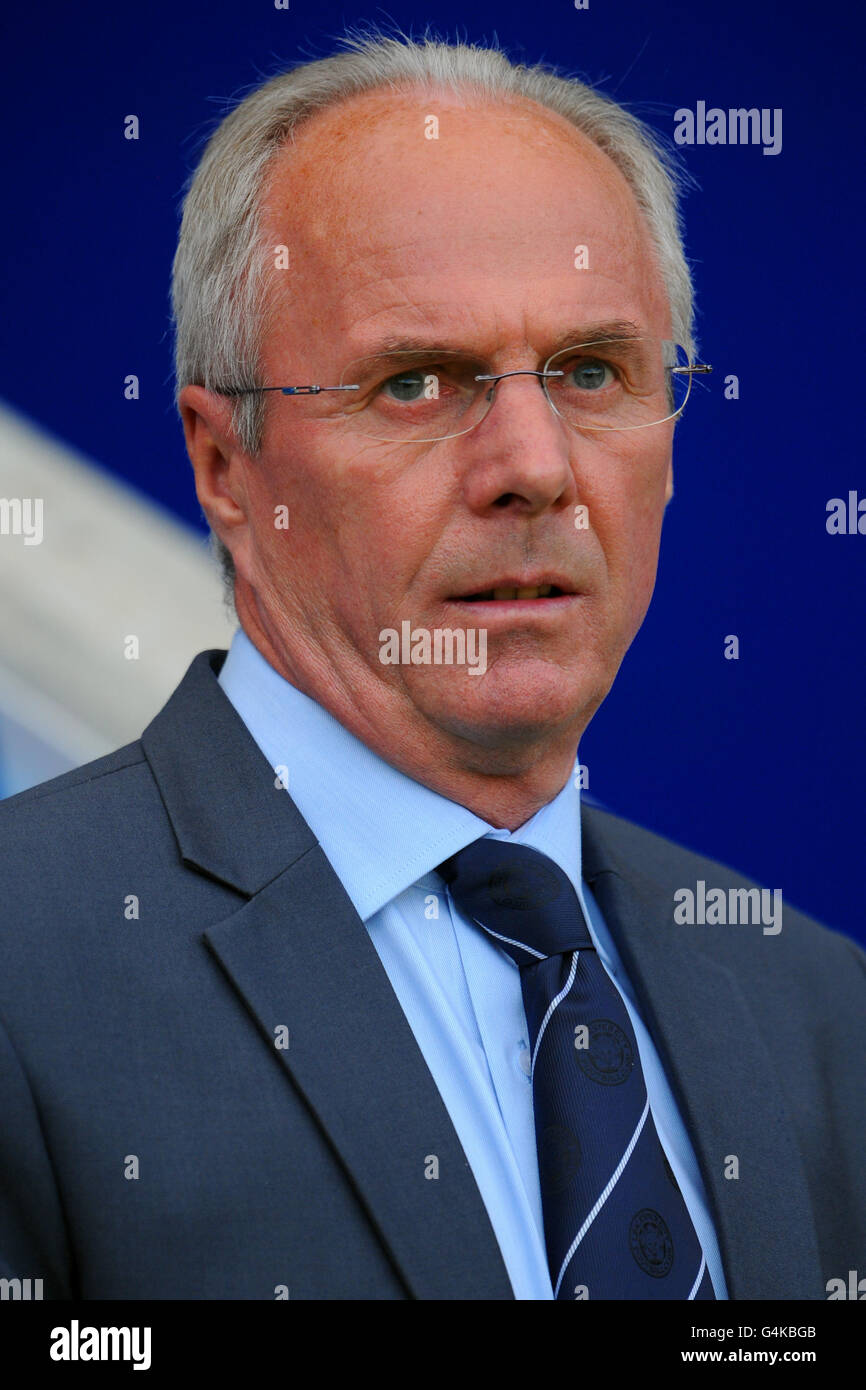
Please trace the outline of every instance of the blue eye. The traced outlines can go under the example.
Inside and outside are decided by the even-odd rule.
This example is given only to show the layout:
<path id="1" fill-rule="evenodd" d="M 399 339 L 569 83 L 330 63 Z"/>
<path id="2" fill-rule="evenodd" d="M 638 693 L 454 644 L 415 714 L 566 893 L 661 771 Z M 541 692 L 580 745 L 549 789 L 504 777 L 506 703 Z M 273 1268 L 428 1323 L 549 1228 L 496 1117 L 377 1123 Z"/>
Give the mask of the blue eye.
<path id="1" fill-rule="evenodd" d="M 416 401 L 424 396 L 426 381 L 425 374 L 417 370 L 407 370 L 389 378 L 383 383 L 382 390 L 387 392 L 395 400 L 406 402 Z"/>
<path id="2" fill-rule="evenodd" d="M 579 363 L 569 371 L 568 376 L 569 384 L 573 384 L 582 390 L 592 391 L 597 390 L 609 383 L 607 375 L 610 371 L 610 367 L 605 363 L 596 359 L 588 359 Z"/>

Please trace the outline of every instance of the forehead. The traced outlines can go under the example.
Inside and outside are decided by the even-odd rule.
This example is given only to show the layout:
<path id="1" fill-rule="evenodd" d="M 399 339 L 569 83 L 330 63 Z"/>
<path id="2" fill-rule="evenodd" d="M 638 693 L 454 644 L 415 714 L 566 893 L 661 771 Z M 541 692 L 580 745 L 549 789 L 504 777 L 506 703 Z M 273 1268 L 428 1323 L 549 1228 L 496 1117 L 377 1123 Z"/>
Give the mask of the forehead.
<path id="1" fill-rule="evenodd" d="M 505 339 L 544 349 L 534 338 L 567 323 L 625 319 L 650 332 L 668 333 L 668 311 L 646 226 L 626 180 L 610 159 L 562 117 L 526 100 L 463 99 L 447 93 L 415 90 L 398 93 L 370 93 L 345 101 L 309 120 L 275 158 L 261 205 L 267 242 L 289 246 L 289 270 L 274 273 L 269 301 L 275 313 L 266 340 L 266 354 L 288 352 L 300 337 L 311 351 L 339 339 L 347 351 L 363 353 L 390 334 L 460 334 L 467 347 L 487 351 Z"/>

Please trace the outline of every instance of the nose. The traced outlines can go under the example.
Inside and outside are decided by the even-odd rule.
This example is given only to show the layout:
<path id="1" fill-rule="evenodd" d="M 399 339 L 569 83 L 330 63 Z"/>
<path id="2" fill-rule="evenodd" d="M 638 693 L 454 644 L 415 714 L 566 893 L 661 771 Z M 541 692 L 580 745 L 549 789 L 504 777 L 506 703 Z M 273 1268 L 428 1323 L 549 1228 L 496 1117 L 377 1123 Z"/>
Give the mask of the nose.
<path id="1" fill-rule="evenodd" d="M 532 516 L 552 506 L 562 507 L 570 504 L 577 490 L 570 455 L 575 437 L 554 410 L 541 387 L 546 373 L 527 368 L 478 378 L 480 384 L 489 383 L 485 396 L 488 409 L 467 437 L 475 442 L 468 447 L 476 461 L 466 475 L 467 500 L 475 509 L 483 511 L 491 506 L 510 507 Z M 505 390 L 502 383 L 509 377 L 536 377 L 536 383 L 510 383 Z"/>

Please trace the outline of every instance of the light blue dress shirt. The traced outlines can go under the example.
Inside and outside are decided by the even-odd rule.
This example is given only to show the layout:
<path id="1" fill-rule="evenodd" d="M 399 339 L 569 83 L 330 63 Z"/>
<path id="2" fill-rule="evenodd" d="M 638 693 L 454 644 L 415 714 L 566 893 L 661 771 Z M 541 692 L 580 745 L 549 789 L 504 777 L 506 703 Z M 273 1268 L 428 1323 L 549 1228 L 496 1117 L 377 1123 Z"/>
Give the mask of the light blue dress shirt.
<path id="1" fill-rule="evenodd" d="M 527 1029 L 517 966 L 485 933 L 458 913 L 436 865 L 483 835 L 532 846 L 552 858 L 569 877 L 578 895 L 601 960 L 618 985 L 634 1027 L 655 1125 L 695 1226 L 718 1299 L 727 1297 L 717 1240 L 696 1158 L 656 1051 L 637 1010 L 634 994 L 598 906 L 581 876 L 580 794 L 574 778 L 516 832 L 498 829 L 386 763 L 317 703 L 281 678 L 239 628 L 219 677 L 220 685 L 269 763 L 280 775 L 365 924 L 452 1120 L 486 1207 L 517 1299 L 552 1300 L 553 1293 L 546 1257 L 533 1114 Z"/>

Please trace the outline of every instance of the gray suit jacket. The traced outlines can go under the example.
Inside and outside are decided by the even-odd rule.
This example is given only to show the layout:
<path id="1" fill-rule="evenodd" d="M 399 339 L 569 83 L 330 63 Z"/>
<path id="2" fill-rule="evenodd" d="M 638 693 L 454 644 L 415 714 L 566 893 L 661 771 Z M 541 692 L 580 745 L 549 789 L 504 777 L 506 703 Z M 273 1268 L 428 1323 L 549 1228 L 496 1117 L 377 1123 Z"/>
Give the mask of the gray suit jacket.
<path id="1" fill-rule="evenodd" d="M 216 682 L 223 652 L 203 652 L 139 742 L 0 804 L 0 1277 L 43 1279 L 45 1297 L 76 1298 L 299 1299 L 510 1299 L 513 1293 L 482 1199 L 439 1093 L 360 918 L 288 793 L 274 794 L 274 774 Z M 673 893 L 683 886 L 749 886 L 737 875 L 609 814 L 587 808 L 583 820 L 583 867 L 623 957 L 696 1150 L 715 1218 L 729 1291 L 734 1298 L 824 1299 L 826 1281 L 866 1267 L 864 1040 L 866 1033 L 866 957 L 853 943 L 786 908 L 782 933 L 769 937 L 757 926 L 674 925 Z M 439 1179 L 425 1179 L 425 1159 L 439 1158 Z"/>

